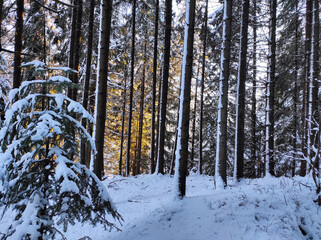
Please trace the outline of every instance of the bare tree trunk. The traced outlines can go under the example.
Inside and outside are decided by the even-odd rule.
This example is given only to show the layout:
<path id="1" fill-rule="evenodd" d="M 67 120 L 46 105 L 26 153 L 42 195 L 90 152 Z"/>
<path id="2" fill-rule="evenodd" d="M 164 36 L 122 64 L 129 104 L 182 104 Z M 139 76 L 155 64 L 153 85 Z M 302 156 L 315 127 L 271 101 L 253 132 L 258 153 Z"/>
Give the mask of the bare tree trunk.
<path id="1" fill-rule="evenodd" d="M 309 83 L 310 61 L 309 57 L 310 57 L 311 46 L 312 24 L 312 14 L 313 0 L 306 0 L 306 28 L 305 35 L 306 33 L 305 40 L 305 76 L 303 92 L 303 117 L 302 121 L 304 126 L 303 127 L 303 141 L 302 146 L 304 155 L 308 155 L 308 159 L 310 157 L 308 154 L 308 137 L 307 120 L 308 105 L 309 99 L 308 95 L 309 91 L 308 83 Z M 305 176 L 307 171 L 307 164 L 306 160 L 302 160 L 301 163 L 300 172 L 300 176 Z"/>
<path id="2" fill-rule="evenodd" d="M 166 116 L 168 88 L 169 69 L 170 65 L 170 48 L 171 34 L 172 12 L 172 0 L 165 0 L 166 11 L 165 20 L 165 32 L 164 49 L 163 72 L 162 84 L 161 95 L 161 103 L 160 114 L 159 125 L 158 148 L 158 154 L 156 167 L 155 172 L 158 174 L 164 174 L 164 149 L 165 143 L 166 121 Z"/>
<path id="3" fill-rule="evenodd" d="M 0 0 L 0 53 L 2 50 L 2 46 L 1 41 L 2 43 L 1 39 L 2 41 L 2 25 L 3 11 L 3 0 Z"/>
<path id="4" fill-rule="evenodd" d="M 76 42 L 76 37 L 77 19 L 77 7 L 73 7 L 72 10 L 72 16 L 71 31 L 69 49 L 69 58 L 68 67 L 72 69 L 74 69 L 75 48 Z M 69 98 L 72 98 L 73 94 L 73 90 L 72 89 L 68 89 L 68 93 L 67 94 Z M 69 73 L 69 76 L 70 80 L 73 80 L 75 73 Z M 77 6 L 76 1 L 77 0 L 73 0 L 73 5 Z"/>
<path id="5" fill-rule="evenodd" d="M 94 159 L 94 163 L 93 168 L 94 172 L 101 181 L 104 174 L 104 135 L 105 131 L 106 109 L 107 91 L 108 63 L 110 40 L 111 19 L 112 11 L 112 0 L 101 0 L 101 17 L 100 28 L 101 30 L 99 40 L 100 43 L 98 63 L 98 72 L 96 90 L 96 95 L 95 114 L 96 124 L 95 128 L 94 133 L 95 142 L 97 151 Z"/>
<path id="6" fill-rule="evenodd" d="M 126 62 L 124 69 L 125 67 L 124 74 L 124 82 L 123 99 L 122 116 L 121 136 L 120 149 L 119 169 L 119 175 L 122 175 L 122 158 L 123 152 L 124 134 L 125 119 L 126 109 L 126 99 L 127 81 L 127 64 Z"/>
<path id="7" fill-rule="evenodd" d="M 256 139 L 256 89 L 257 67 L 257 28 L 256 23 L 257 25 L 256 17 L 257 17 L 256 13 L 257 9 L 256 4 L 256 0 L 254 0 L 253 3 L 253 72 L 252 93 L 251 100 L 252 104 L 251 113 L 251 163 L 252 167 L 251 171 L 252 171 L 251 177 L 254 178 L 256 177 L 256 153 L 257 149 L 256 144 L 257 144 Z"/>
<path id="8" fill-rule="evenodd" d="M 78 84 L 79 80 L 79 67 L 81 48 L 81 40 L 82 22 L 83 2 L 82 0 L 78 0 L 77 3 L 76 11 L 77 13 L 76 25 L 75 40 L 75 47 L 74 66 L 74 70 L 76 70 L 78 72 L 72 75 L 72 79 L 73 83 Z M 77 101 L 77 90 L 75 87 L 72 92 L 72 99 L 76 101 Z"/>
<path id="9" fill-rule="evenodd" d="M 242 17 L 241 28 L 240 41 L 239 64 L 238 74 L 237 89 L 237 93 L 236 116 L 235 150 L 234 173 L 234 181 L 238 180 L 244 177 L 244 144 L 245 138 L 244 133 L 245 111 L 245 85 L 247 77 L 247 59 L 248 37 L 248 29 L 249 7 L 249 0 L 242 0 Z"/>
<path id="10" fill-rule="evenodd" d="M 144 94 L 145 88 L 145 77 L 147 65 L 147 55 L 146 57 L 147 51 L 147 29 L 146 27 L 146 32 L 144 46 L 144 58 L 143 69 L 141 85 L 140 105 L 139 124 L 139 130 L 138 143 L 137 162 L 137 174 L 140 174 L 141 159 L 142 145 L 143 126 L 144 114 L 144 104 L 145 92 Z"/>
<path id="11" fill-rule="evenodd" d="M 207 38 L 207 32 L 208 12 L 208 0 L 206 0 L 205 10 L 204 19 L 204 23 L 203 28 L 204 26 L 203 32 L 204 36 L 203 37 L 203 43 L 202 64 L 202 69 L 201 80 L 200 87 L 201 85 L 200 100 L 200 114 L 199 133 L 199 152 L 198 173 L 202 175 L 203 167 L 203 116 L 204 96 L 204 90 L 205 72 L 206 58 Z"/>
<path id="12" fill-rule="evenodd" d="M 276 14 L 277 0 L 271 0 L 270 5 L 270 34 L 269 43 L 268 66 L 268 70 L 267 91 L 267 95 L 266 118 L 266 156 L 265 175 L 269 174 L 273 176 L 275 175 L 274 170 L 275 163 L 274 160 L 274 99 L 275 77 L 275 69 L 276 63 L 275 65 L 276 45 Z"/>
<path id="13" fill-rule="evenodd" d="M 191 87 L 191 81 L 193 70 L 193 52 L 195 16 L 195 4 L 196 0 L 188 0 L 186 4 L 186 11 L 184 45 L 184 49 L 182 69 L 182 76 L 180 96 L 179 120 L 178 123 L 178 134 L 175 167 L 175 175 L 176 183 L 178 186 L 178 192 L 177 194 L 179 198 L 183 198 L 186 193 L 186 180 L 187 172 L 188 152 L 189 130 L 190 101 Z"/>
<path id="14" fill-rule="evenodd" d="M 135 34 L 136 30 L 135 28 L 136 8 L 136 0 L 133 0 L 132 11 L 132 38 L 131 57 L 131 72 L 130 87 L 129 110 L 128 125 L 127 144 L 126 164 L 126 176 L 129 176 L 130 172 L 130 155 L 131 139 L 131 135 L 132 115 L 133 95 L 134 73 L 134 69 L 135 63 L 134 65 L 135 55 Z"/>
<path id="15" fill-rule="evenodd" d="M 192 131 L 191 129 L 192 135 L 192 144 L 190 158 L 190 168 L 188 169 L 192 169 L 194 164 L 195 145 L 195 141 L 196 123 L 196 118 L 197 100 L 198 87 L 199 69 L 199 65 L 197 68 L 197 73 L 195 81 L 195 88 L 194 103 L 193 112 L 192 127 Z M 198 66 L 200 63 L 199 61 Z"/>
<path id="16" fill-rule="evenodd" d="M 23 31 L 23 25 L 24 5 L 24 0 L 17 0 L 16 2 L 17 8 L 16 13 L 17 17 L 16 21 L 15 40 L 14 66 L 13 81 L 13 88 L 19 88 L 21 84 L 21 65 L 22 59 L 21 55 L 22 51 Z"/>
<path id="17" fill-rule="evenodd" d="M 93 47 L 93 29 L 95 4 L 95 0 L 91 0 L 90 5 L 90 12 L 88 30 L 87 54 L 86 65 L 86 72 L 85 77 L 83 94 L 82 103 L 83 107 L 88 111 L 88 99 L 89 91 L 90 91 L 89 87 L 91 72 L 91 66 Z M 82 140 L 81 149 L 81 164 L 85 164 L 88 169 L 90 164 L 90 159 L 86 159 L 86 150 L 87 144 L 83 141 Z M 87 126 L 87 124 L 85 119 L 83 119 L 82 121 L 82 125 L 85 129 Z"/>
<path id="18" fill-rule="evenodd" d="M 152 107 L 151 128 L 151 141 L 150 156 L 151 168 L 150 172 L 154 174 L 155 168 L 155 134 L 156 126 L 155 128 L 156 108 L 156 95 L 157 75 L 157 67 L 158 47 L 158 35 L 159 15 L 159 0 L 156 0 L 155 7 L 155 19 L 154 26 L 155 24 L 154 33 L 154 47 L 153 52 L 154 50 L 153 63 L 153 75 L 152 96 Z"/>
<path id="19" fill-rule="evenodd" d="M 223 39 L 221 50 L 221 68 L 219 90 L 218 116 L 217 135 L 216 153 L 215 174 L 215 179 L 214 181 L 215 187 L 225 187 L 227 184 L 226 160 L 227 158 L 227 134 L 228 96 L 228 90 L 230 54 L 231 31 L 232 29 L 232 8 L 233 0 L 224 0 L 223 34 L 224 32 Z"/>

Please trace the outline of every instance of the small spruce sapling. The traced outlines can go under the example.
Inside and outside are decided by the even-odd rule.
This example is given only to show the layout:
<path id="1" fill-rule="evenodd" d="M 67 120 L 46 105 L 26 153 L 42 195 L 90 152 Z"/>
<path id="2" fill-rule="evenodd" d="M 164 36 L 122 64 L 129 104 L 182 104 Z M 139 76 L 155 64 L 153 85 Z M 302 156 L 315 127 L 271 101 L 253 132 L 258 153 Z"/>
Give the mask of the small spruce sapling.
<path id="1" fill-rule="evenodd" d="M 81 125 L 81 120 L 85 118 L 93 124 L 93 119 L 87 111 L 79 104 L 66 96 L 67 88 L 72 86 L 71 81 L 63 76 L 55 76 L 45 80 L 24 81 L 19 89 L 13 89 L 10 93 L 3 127 L 0 132 L 0 175 L 2 202 L 5 206 L 4 215 L 8 209 L 16 213 L 15 220 L 6 231 L 4 239 L 53 239 L 57 233 L 63 235 L 56 227 L 62 224 L 63 231 L 67 231 L 68 224 L 89 222 L 94 225 L 101 224 L 110 230 L 117 227 L 114 223 L 106 219 L 111 215 L 115 221 L 122 221 L 121 217 L 114 206 L 105 188 L 96 176 L 83 165 L 75 161 L 80 150 L 79 139 L 84 139 L 94 152 L 96 148 L 91 137 Z M 37 62 L 38 65 L 30 64 L 37 70 L 43 71 L 48 69 L 44 64 Z"/>

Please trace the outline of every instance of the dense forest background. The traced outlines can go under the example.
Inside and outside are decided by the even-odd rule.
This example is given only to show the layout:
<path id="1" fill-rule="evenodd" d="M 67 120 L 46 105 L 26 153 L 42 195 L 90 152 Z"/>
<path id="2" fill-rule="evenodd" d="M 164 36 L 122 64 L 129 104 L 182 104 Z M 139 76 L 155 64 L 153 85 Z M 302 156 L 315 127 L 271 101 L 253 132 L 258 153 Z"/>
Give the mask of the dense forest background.
<path id="1" fill-rule="evenodd" d="M 318 0 L 286 0 L 272 1 L 257 0 L 247 1 L 191 1 L 194 13 L 192 20 L 194 25 L 191 76 L 189 108 L 188 148 L 187 171 L 213 175 L 219 165 L 215 166 L 215 157 L 220 155 L 226 164 L 225 173 L 229 176 L 257 178 L 269 174 L 276 176 L 304 175 L 311 171 L 318 175 L 320 151 L 319 120 L 319 109 L 320 21 Z M 179 120 L 180 84 L 182 77 L 184 47 L 185 1 L 120 1 L 101 1 L 111 9 L 110 19 L 110 36 L 101 35 L 109 39 L 108 68 L 108 79 L 106 88 L 97 92 L 104 91 L 106 100 L 104 129 L 97 129 L 104 134 L 103 153 L 103 171 L 108 174 L 135 175 L 142 173 L 173 173 L 176 147 L 181 136 L 177 130 Z M 84 1 L 8 0 L 0 2 L 1 8 L 1 104 L 3 112 L 10 88 L 20 87 L 21 82 L 33 80 L 37 78 L 29 68 L 21 68 L 21 64 L 37 60 L 46 64 L 51 70 L 44 75 L 45 80 L 53 75 L 53 69 L 69 68 L 78 71 L 62 73 L 79 86 L 78 90 L 68 90 L 68 96 L 82 104 L 94 117 L 96 82 L 98 78 L 99 48 L 104 48 L 99 41 L 99 28 L 102 15 L 99 0 Z M 218 129 L 225 122 L 226 129 L 224 136 L 226 148 L 218 151 Z M 90 157 L 84 144 L 79 154 L 75 156 L 81 162 L 90 165 Z M 84 121 L 83 125 L 91 133 L 98 127 Z M 228 96 L 226 105 L 223 109 L 219 102 L 222 96 Z M 226 87 L 223 94 L 219 87 L 222 81 Z M 227 70 L 221 63 L 227 59 Z"/>

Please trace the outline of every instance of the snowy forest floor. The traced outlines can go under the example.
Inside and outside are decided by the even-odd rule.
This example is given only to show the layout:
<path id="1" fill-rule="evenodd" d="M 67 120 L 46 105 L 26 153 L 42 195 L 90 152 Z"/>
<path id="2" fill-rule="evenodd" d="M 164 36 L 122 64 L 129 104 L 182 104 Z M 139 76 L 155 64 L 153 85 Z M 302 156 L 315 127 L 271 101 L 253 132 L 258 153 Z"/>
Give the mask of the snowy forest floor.
<path id="1" fill-rule="evenodd" d="M 119 212 L 125 220 L 120 227 L 121 233 L 115 230 L 109 232 L 98 226 L 81 225 L 69 226 L 66 236 L 68 240 L 75 240 L 87 236 L 96 240 L 197 240 L 269 240 L 293 240 L 306 239 L 321 240 L 321 223 L 320 208 L 313 201 L 316 197 L 312 180 L 308 177 L 304 178 L 297 177 L 293 179 L 287 178 L 267 178 L 251 180 L 247 179 L 233 185 L 231 180 L 226 190 L 214 190 L 213 177 L 205 176 L 191 176 L 187 178 L 187 196 L 182 201 L 174 200 L 174 179 L 168 176 L 141 175 L 141 176 L 125 178 L 118 176 L 110 176 L 104 182 Z M 0 224 L 0 231 L 5 224 L 6 219 L 1 219 Z"/>

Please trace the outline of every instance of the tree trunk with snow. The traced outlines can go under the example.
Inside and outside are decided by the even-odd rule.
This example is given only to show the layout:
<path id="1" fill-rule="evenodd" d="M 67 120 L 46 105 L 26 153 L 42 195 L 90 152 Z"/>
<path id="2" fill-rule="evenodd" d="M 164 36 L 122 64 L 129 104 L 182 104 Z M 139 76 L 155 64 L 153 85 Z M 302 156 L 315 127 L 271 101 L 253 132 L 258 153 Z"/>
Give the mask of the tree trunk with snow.
<path id="1" fill-rule="evenodd" d="M 244 140 L 245 142 L 244 133 L 245 111 L 245 86 L 247 75 L 247 59 L 248 37 L 248 30 L 249 8 L 249 0 L 242 0 L 242 14 L 241 27 L 240 40 L 239 63 L 238 69 L 237 92 L 236 114 L 235 141 L 235 148 L 234 171 L 234 182 L 238 179 L 243 178 L 244 174 Z"/>
<path id="2" fill-rule="evenodd" d="M 144 112 L 144 108 L 145 88 L 145 76 L 147 65 L 147 29 L 146 27 L 146 32 L 144 46 L 144 59 L 143 68 L 141 85 L 140 104 L 139 123 L 139 128 L 138 143 L 136 169 L 137 174 L 140 174 L 141 157 L 142 147 L 143 128 Z"/>
<path id="3" fill-rule="evenodd" d="M 135 64 L 134 62 L 135 58 L 134 53 L 135 55 L 135 41 L 136 25 L 135 27 L 136 19 L 136 0 L 133 0 L 132 7 L 132 36 L 131 57 L 131 64 L 130 87 L 129 108 L 128 127 L 127 140 L 127 144 L 126 165 L 126 176 L 129 176 L 130 172 L 130 158 L 131 138 L 131 134 L 132 116 L 133 96 L 133 91 L 134 91 L 133 87 L 134 81 L 134 68 Z"/>
<path id="4" fill-rule="evenodd" d="M 156 128 L 155 124 L 156 112 L 156 95 L 157 75 L 157 66 L 158 46 L 158 32 L 159 12 L 159 0 L 156 0 L 155 5 L 155 12 L 154 33 L 154 39 L 153 60 L 153 73 L 152 94 L 152 106 L 151 127 L 151 139 L 150 156 L 151 170 L 150 168 L 151 173 L 154 173 L 155 169 L 155 132 Z"/>
<path id="5" fill-rule="evenodd" d="M 94 16 L 95 4 L 95 0 L 91 0 L 90 5 L 90 11 L 89 20 L 88 31 L 87 52 L 86 65 L 86 69 L 83 94 L 82 101 L 82 103 L 83 107 L 88 111 L 89 111 L 88 106 L 88 98 L 90 89 L 89 88 L 91 73 L 91 66 L 93 47 L 93 36 Z M 81 146 L 81 164 L 85 164 L 88 169 L 90 164 L 90 160 L 86 158 L 86 145 L 83 140 Z M 87 124 L 85 119 L 83 119 L 82 121 L 82 125 L 85 129 L 87 125 Z"/>
<path id="6" fill-rule="evenodd" d="M 186 13 L 185 26 L 184 43 L 184 47 L 182 69 L 182 75 L 180 95 L 179 122 L 178 120 L 178 134 L 176 155 L 175 166 L 175 179 L 177 186 L 178 193 L 176 193 L 179 198 L 183 198 L 186 193 L 186 178 L 187 172 L 188 152 L 189 130 L 190 101 L 191 87 L 191 81 L 193 69 L 193 54 L 194 32 L 195 4 L 196 0 L 188 0 L 186 3 Z"/>
<path id="7" fill-rule="evenodd" d="M 164 174 L 164 151 L 165 143 L 166 121 L 166 115 L 168 92 L 168 80 L 169 76 L 170 58 L 170 48 L 171 34 L 172 12 L 172 0 L 166 0 L 165 3 L 166 8 L 165 25 L 165 32 L 164 49 L 163 72 L 162 84 L 161 93 L 161 105 L 159 117 L 160 117 L 159 122 L 158 150 L 158 154 L 156 167 L 155 172 L 158 174 Z"/>
<path id="8" fill-rule="evenodd" d="M 257 24 L 256 17 L 257 17 L 256 13 L 257 9 L 256 0 L 254 0 L 253 3 L 253 78 L 252 85 L 251 106 L 251 177 L 254 178 L 256 177 L 256 154 L 257 148 L 256 143 L 257 145 L 256 138 L 256 89 L 257 67 Z"/>
<path id="9" fill-rule="evenodd" d="M 307 122 L 308 114 L 309 93 L 310 63 L 311 40 L 312 32 L 312 16 L 313 0 L 306 0 L 306 12 L 305 39 L 305 75 L 303 91 L 303 114 L 302 119 L 303 127 L 302 142 L 303 154 L 308 156 L 309 158 L 308 150 L 309 146 L 308 141 L 309 136 L 308 135 L 308 120 Z M 306 159 L 301 161 L 300 172 L 300 176 L 305 176 L 307 171 L 307 163 Z"/>
<path id="10" fill-rule="evenodd" d="M 200 85 L 201 89 L 200 96 L 200 108 L 199 137 L 199 153 L 198 172 L 200 174 L 202 174 L 203 162 L 203 116 L 204 96 L 204 87 L 205 75 L 206 57 L 207 37 L 207 31 L 208 11 L 208 0 L 206 0 L 205 9 L 203 31 L 204 36 L 203 37 L 203 45 L 202 62 L 202 66 L 201 81 Z"/>
<path id="11" fill-rule="evenodd" d="M 95 143 L 97 151 L 94 158 L 94 163 L 93 168 L 94 172 L 101 181 L 104 174 L 104 137 L 105 129 L 106 111 L 107 89 L 108 65 L 108 61 L 110 41 L 111 16 L 112 14 L 112 0 L 101 0 L 100 11 L 100 26 L 98 62 L 98 73 L 96 87 L 95 117 L 96 123 L 94 134 Z"/>
<path id="12" fill-rule="evenodd" d="M 227 173 L 226 169 L 227 155 L 227 134 L 228 96 L 228 89 L 230 54 L 231 37 L 232 23 L 232 8 L 233 0 L 224 0 L 223 35 L 223 40 L 221 48 L 221 68 L 219 84 L 219 97 L 218 110 L 217 133 L 216 155 L 215 170 L 215 182 L 214 180 L 215 187 L 225 187 L 227 184 Z"/>
<path id="13" fill-rule="evenodd" d="M 270 175 L 275 176 L 274 169 L 275 165 L 274 158 L 274 104 L 275 72 L 276 62 L 275 64 L 276 58 L 275 59 L 276 51 L 276 14 L 277 0 L 271 0 L 270 5 L 270 31 L 269 46 L 268 63 L 267 96 L 266 94 L 267 99 L 266 114 L 266 128 L 265 159 L 265 176 Z"/>
<path id="14" fill-rule="evenodd" d="M 14 60 L 13 84 L 13 88 L 17 88 L 20 87 L 21 83 L 21 65 L 22 59 L 21 55 L 22 51 L 23 31 L 23 26 L 24 6 L 24 0 L 17 0 L 16 3 L 17 7 L 16 12 L 16 26 L 15 33 Z"/>

